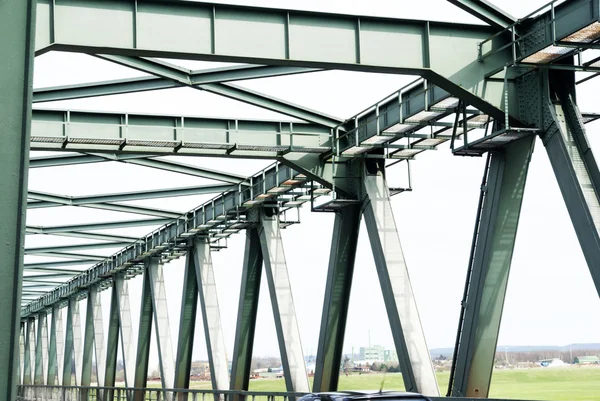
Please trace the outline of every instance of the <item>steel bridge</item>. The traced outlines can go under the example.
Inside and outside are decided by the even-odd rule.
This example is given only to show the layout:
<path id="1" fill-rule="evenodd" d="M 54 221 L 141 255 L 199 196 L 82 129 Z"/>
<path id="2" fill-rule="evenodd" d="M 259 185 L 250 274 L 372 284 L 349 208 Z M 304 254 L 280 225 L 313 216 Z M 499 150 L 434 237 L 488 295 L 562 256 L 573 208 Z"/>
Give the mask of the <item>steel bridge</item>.
<path id="1" fill-rule="evenodd" d="M 447 396 L 487 399 L 528 167 L 536 137 L 541 137 L 596 288 L 600 292 L 600 172 L 586 137 L 585 125 L 600 116 L 578 110 L 576 86 L 600 74 L 600 59 L 593 56 L 600 37 L 600 3 L 596 0 L 554 1 L 518 20 L 483 0 L 448 0 L 482 21 L 476 25 L 170 0 L 10 0 L 0 3 L 1 78 L 0 233 L 2 258 L 0 301 L 6 313 L 0 323 L 0 399 L 15 400 L 34 388 L 90 389 L 93 365 L 97 371 L 98 395 L 112 398 L 118 357 L 123 358 L 126 388 L 146 388 L 152 326 L 156 333 L 162 388 L 188 390 L 197 310 L 200 306 L 214 392 L 247 391 L 263 263 L 268 284 L 287 391 L 291 393 L 337 389 L 360 221 L 364 217 L 406 390 L 440 396 L 401 246 L 390 197 L 411 187 L 388 187 L 385 170 L 444 144 L 457 156 L 484 156 L 486 160 Z M 309 385 L 280 229 L 297 222 L 294 216 L 301 206 L 335 214 L 313 389 Z M 358 114 L 341 119 L 236 85 L 235 81 L 311 73 L 327 70 L 413 75 L 417 79 Z M 281 121 L 172 115 L 153 115 L 31 108 L 36 103 L 188 87 L 287 115 Z M 207 185 L 90 195 L 67 196 L 27 189 L 28 170 L 62 166 L 70 168 L 109 161 L 203 178 Z M 55 87 L 33 88 L 34 57 L 53 51 L 83 53 L 142 72 L 140 77 Z M 236 333 L 229 373 L 211 253 L 240 230 L 246 235 Z M 44 226 L 27 224 L 27 210 L 42 209 L 52 213 L 62 205 L 139 215 L 132 219 Z M 171 338 L 164 276 L 170 260 L 186 258 L 178 337 Z M 188 156 L 272 160 L 274 164 L 253 174 L 238 175 L 184 163 Z M 150 207 L 135 201 L 205 194 L 217 196 L 186 212 Z M 128 282 L 138 275 L 143 281 L 139 328 L 134 333 Z M 228 62 L 236 65 L 206 70 L 190 70 L 163 59 Z M 35 247 L 25 246 L 25 238 L 59 236 L 63 241 Z M 115 234 L 115 229 L 146 227 L 152 231 L 143 237 Z M 103 316 L 102 291 L 110 292 L 109 315 Z M 44 257 L 40 261 L 24 263 L 24 256 Z M 139 398 L 136 391 L 125 394 L 130 401 Z M 120 249 L 108 257 L 97 251 Z M 590 73 L 577 82 L 575 72 Z M 83 322 L 79 304 L 86 306 Z"/>

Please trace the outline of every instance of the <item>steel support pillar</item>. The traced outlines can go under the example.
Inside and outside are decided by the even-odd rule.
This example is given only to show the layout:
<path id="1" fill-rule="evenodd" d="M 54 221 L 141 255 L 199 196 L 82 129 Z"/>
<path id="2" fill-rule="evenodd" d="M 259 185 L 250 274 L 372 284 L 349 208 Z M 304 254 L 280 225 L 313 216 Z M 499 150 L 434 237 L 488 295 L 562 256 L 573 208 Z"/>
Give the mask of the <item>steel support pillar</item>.
<path id="1" fill-rule="evenodd" d="M 219 309 L 216 285 L 210 252 L 210 246 L 209 242 L 203 239 L 198 239 L 194 245 L 194 256 L 195 270 L 199 292 L 200 306 L 202 311 L 207 350 L 211 374 L 212 385 L 214 390 L 227 390 L 229 384 L 228 367 L 226 351 Z"/>
<path id="2" fill-rule="evenodd" d="M 176 359 L 175 369 L 174 388 L 179 389 L 188 389 L 189 387 L 194 339 L 198 297 L 198 288 L 195 270 L 193 251 L 190 247 L 186 256 L 186 261 L 182 294 L 182 298 Z M 180 400 L 185 400 L 185 396 L 181 396 Z"/>
<path id="3" fill-rule="evenodd" d="M 27 319 L 26 326 L 25 342 L 24 363 L 24 371 L 23 384 L 28 385 L 33 384 L 33 371 L 35 363 L 35 320 L 31 318 Z"/>
<path id="4" fill-rule="evenodd" d="M 111 291 L 111 302 L 109 316 L 106 355 L 104 387 L 115 387 L 116 366 L 117 364 L 119 336 L 120 327 L 118 293 L 116 279 L 113 283 Z M 111 390 L 107 390 L 104 400 L 111 400 L 113 399 Z"/>
<path id="5" fill-rule="evenodd" d="M 52 310 L 51 319 L 51 327 L 49 349 L 49 356 L 47 382 L 48 386 L 61 385 L 62 383 L 63 365 L 64 343 L 62 315 L 62 310 L 59 305 L 55 305 Z"/>
<path id="6" fill-rule="evenodd" d="M 17 379 L 18 384 L 23 385 L 24 383 L 24 374 L 23 376 L 24 371 L 25 349 L 25 323 L 20 321 L 19 338 L 19 352 L 18 375 L 18 381 Z"/>
<path id="7" fill-rule="evenodd" d="M 364 210 L 364 215 L 379 278 L 403 377 L 406 390 L 422 393 L 431 396 L 439 396 L 439 390 L 435 374 L 422 328 L 407 269 L 391 205 L 389 191 L 380 166 L 366 174 L 364 182 L 368 198 Z"/>
<path id="8" fill-rule="evenodd" d="M 63 386 L 80 385 L 82 361 L 82 348 L 81 329 L 79 307 L 78 301 L 74 296 L 68 300 L 67 315 L 67 321 L 65 341 L 65 346 L 63 370 Z M 74 370 L 75 376 L 75 384 L 72 383 L 72 374 Z"/>
<path id="9" fill-rule="evenodd" d="M 253 227 L 246 229 L 246 239 L 239 302 L 233 353 L 230 390 L 248 390 L 251 367 L 258 304 L 262 271 L 263 259 L 258 231 Z"/>
<path id="10" fill-rule="evenodd" d="M 41 312 L 38 316 L 37 338 L 36 349 L 36 358 L 34 384 L 39 385 L 45 385 L 47 376 L 48 364 L 48 343 L 47 316 L 45 312 Z"/>
<path id="11" fill-rule="evenodd" d="M 344 339 L 348 309 L 361 216 L 361 209 L 359 204 L 343 208 L 336 213 L 332 241 L 319 340 L 313 389 L 316 392 L 337 390 Z"/>
<path id="12" fill-rule="evenodd" d="M 133 343 L 133 332 L 128 285 L 127 280 L 121 275 L 116 276 L 117 301 L 117 305 L 119 320 L 119 326 L 121 338 L 121 345 L 124 369 L 125 387 L 134 387 L 135 369 L 136 363 L 134 354 L 135 350 Z M 143 310 L 139 313 L 143 316 Z"/>
<path id="13" fill-rule="evenodd" d="M 548 105 L 551 114 L 554 121 L 544 136 L 544 143 L 564 200 L 597 291 L 600 295 L 600 172 L 586 136 L 581 114 L 575 102 L 575 95 L 574 72 L 552 71 L 549 75 L 550 88 L 553 104 Z"/>
<path id="14" fill-rule="evenodd" d="M 137 346 L 135 364 L 135 372 L 133 382 L 133 387 L 140 388 L 145 388 L 147 384 L 147 378 L 149 362 L 150 345 L 151 341 L 153 316 L 153 307 L 151 289 L 152 285 L 149 270 L 149 260 L 145 262 L 146 268 L 143 274 L 143 282 L 141 298 L 140 315 L 139 322 Z M 143 392 L 134 392 L 134 400 L 138 401 L 142 401 L 144 397 Z"/>
<path id="15" fill-rule="evenodd" d="M 158 350 L 161 380 L 163 388 L 172 388 L 174 384 L 175 362 L 173 352 L 170 329 L 166 292 L 164 277 L 163 266 L 159 258 L 152 258 L 147 269 L 150 275 L 152 304 L 154 315 L 155 328 Z"/>
<path id="16" fill-rule="evenodd" d="M 93 322 L 93 339 L 96 363 L 96 371 L 98 386 L 103 388 L 105 385 L 106 369 L 106 361 L 104 333 L 102 307 L 101 296 L 98 287 L 93 286 L 90 290 L 89 297 L 92 303 L 91 314 Z M 99 390 L 98 394 L 101 401 L 103 398 L 103 391 Z"/>
<path id="17" fill-rule="evenodd" d="M 94 313 L 95 301 L 90 290 L 87 295 L 86 304 L 86 311 L 84 335 L 81 374 L 80 385 L 83 387 L 88 387 L 91 385 L 92 367 L 94 348 Z"/>
<path id="18" fill-rule="evenodd" d="M 27 190 L 27 178 L 29 158 L 30 126 L 35 29 L 35 18 L 36 2 L 31 0 L 0 2 L 0 45 L 3 61 L 0 65 L 0 84 L 2 91 L 0 98 L 0 138 L 3 144 L 0 150 L 0 197 L 0 250 L 3 261 L 0 270 L 0 304 L 5 310 L 0 325 L 0 391 L 0 399 L 13 400 L 17 397 L 16 389 L 18 358 L 22 275 L 23 271 L 23 254 L 25 235 L 25 221 Z"/>
<path id="19" fill-rule="evenodd" d="M 451 385 L 451 395 L 482 398 L 487 398 L 489 390 L 505 296 L 529 164 L 534 145 L 534 135 L 511 143 L 501 150 L 491 155 L 486 184 L 482 188 L 484 198 L 475 230 L 476 236 L 473 243 L 466 287 L 466 297 L 463 301 L 463 318 L 459 325 L 459 337 L 454 375 L 454 379 Z"/>
<path id="20" fill-rule="evenodd" d="M 279 215 L 274 209 L 262 209 L 260 215 L 259 235 L 262 253 L 265 264 L 267 278 L 280 350 L 287 390 L 291 392 L 309 392 L 309 385 L 299 331 L 285 257 L 279 223 Z"/>

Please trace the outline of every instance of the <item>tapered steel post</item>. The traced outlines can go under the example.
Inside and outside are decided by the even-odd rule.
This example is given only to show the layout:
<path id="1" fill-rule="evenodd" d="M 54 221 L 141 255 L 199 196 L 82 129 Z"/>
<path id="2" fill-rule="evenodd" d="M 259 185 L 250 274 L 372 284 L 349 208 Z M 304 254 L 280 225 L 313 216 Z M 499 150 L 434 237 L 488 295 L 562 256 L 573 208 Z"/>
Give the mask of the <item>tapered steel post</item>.
<path id="1" fill-rule="evenodd" d="M 238 311 L 231 372 L 231 390 L 248 390 L 250 375 L 258 304 L 263 260 L 259 236 L 256 228 L 251 227 L 246 230 L 246 239 Z"/>
<path id="2" fill-rule="evenodd" d="M 24 372 L 25 350 L 25 323 L 20 321 L 19 338 L 19 350 L 18 373 L 18 384 L 23 385 L 24 383 Z"/>
<path id="3" fill-rule="evenodd" d="M 477 224 L 476 230 L 478 234 L 472 250 L 473 259 L 470 265 L 470 278 L 467 282 L 467 297 L 464 306 L 463 321 L 459 323 L 460 337 L 451 392 L 452 396 L 460 396 L 484 398 L 488 396 L 504 302 L 528 169 L 534 144 L 534 137 L 530 136 L 511 143 L 503 149 L 492 154 L 490 162 L 480 220 Z"/>
<path id="4" fill-rule="evenodd" d="M 34 384 L 39 385 L 45 385 L 47 375 L 48 351 L 48 345 L 47 316 L 45 312 L 41 312 L 38 316 L 37 338 L 36 349 L 36 356 Z"/>
<path id="5" fill-rule="evenodd" d="M 133 332 L 128 285 L 127 280 L 121 275 L 116 277 L 117 300 L 119 319 L 119 327 L 121 336 L 121 347 L 123 360 L 125 387 L 133 387 L 134 383 L 136 361 L 135 360 L 135 348 L 133 342 Z"/>
<path id="6" fill-rule="evenodd" d="M 313 391 L 333 391 L 337 390 L 344 339 L 348 309 L 361 216 L 360 204 L 346 207 L 336 213 L 330 255 L 324 302 L 314 378 Z"/>
<path id="7" fill-rule="evenodd" d="M 548 72 L 548 78 L 553 104 L 546 104 L 554 121 L 543 138 L 548 155 L 574 228 L 597 291 L 600 296 L 600 174 L 598 166 L 587 138 L 580 111 L 575 102 L 575 92 L 574 73 L 567 71 Z"/>
<path id="8" fill-rule="evenodd" d="M 152 331 L 153 313 L 153 308 L 151 290 L 152 284 L 150 274 L 148 270 L 149 265 L 149 261 L 146 261 L 146 269 L 143 274 L 143 284 L 142 288 L 140 312 L 136 355 L 135 364 L 135 372 L 132 386 L 138 388 L 144 388 L 147 384 L 147 380 L 149 361 L 150 347 L 150 343 Z M 141 391 L 136 391 L 134 395 L 134 400 L 138 401 L 142 401 L 145 394 Z"/>
<path id="9" fill-rule="evenodd" d="M 29 318 L 26 323 L 25 345 L 24 362 L 24 373 L 23 384 L 28 385 L 33 384 L 33 371 L 35 363 L 35 319 Z"/>
<path id="10" fill-rule="evenodd" d="M 80 385 L 81 374 L 82 356 L 81 327 L 80 320 L 79 306 L 77 298 L 73 297 L 68 300 L 67 315 L 67 324 L 66 328 L 64 360 L 63 371 L 63 386 Z M 74 370 L 75 382 L 73 385 L 72 378 Z"/>
<path id="11" fill-rule="evenodd" d="M 97 383 L 99 387 L 105 387 L 106 363 L 106 358 L 104 334 L 104 330 L 101 295 L 98 287 L 95 286 L 90 289 L 89 298 L 89 302 L 91 302 L 91 310 L 87 311 L 91 314 L 93 333 L 93 342 L 95 354 Z M 103 400 L 103 390 L 98 389 L 98 396 L 99 400 Z"/>
<path id="12" fill-rule="evenodd" d="M 200 306 L 202 311 L 208 357 L 211 371 L 211 377 L 212 385 L 214 390 L 227 390 L 229 383 L 227 357 L 219 309 L 216 285 L 210 252 L 210 245 L 208 241 L 203 239 L 199 239 L 195 242 L 194 253 L 195 270 L 199 291 Z"/>
<path id="13" fill-rule="evenodd" d="M 302 347 L 285 257 L 279 224 L 279 217 L 276 210 L 272 209 L 262 210 L 260 218 L 259 234 L 271 299 L 279 345 L 282 361 L 287 390 L 291 392 L 309 392 L 309 387 L 305 362 Z"/>
<path id="14" fill-rule="evenodd" d="M 116 279 L 114 279 L 111 290 L 111 302 L 109 316 L 106 355 L 104 387 L 114 387 L 115 385 L 117 360 L 118 356 L 118 347 L 120 327 L 118 293 Z M 112 401 L 113 391 L 107 390 L 103 401 Z"/>
<path id="15" fill-rule="evenodd" d="M 371 245 L 396 348 L 406 390 L 418 392 L 431 396 L 439 396 L 439 390 L 429 351 L 426 343 L 398 233 L 392 210 L 389 192 L 383 173 L 380 168 L 375 168 L 365 176 L 364 182 L 368 199 L 365 207 L 364 214 Z"/>
<path id="16" fill-rule="evenodd" d="M 91 385 L 92 369 L 92 363 L 94 348 L 94 313 L 95 301 L 92 297 L 91 291 L 87 294 L 86 305 L 86 312 L 83 345 L 82 361 L 80 385 L 83 387 L 88 387 Z"/>
<path id="17" fill-rule="evenodd" d="M 49 349 L 49 365 L 48 370 L 47 383 L 49 386 L 58 385 L 62 385 L 63 369 L 64 341 L 62 317 L 62 309 L 59 305 L 55 305 L 52 310 L 51 319 L 51 327 Z"/>
<path id="18" fill-rule="evenodd" d="M 186 262 L 185 267 L 180 318 L 175 370 L 175 379 L 174 388 L 179 389 L 188 389 L 190 380 L 193 347 L 195 330 L 198 296 L 198 288 L 193 257 L 193 251 L 190 247 L 186 256 Z M 178 400 L 186 400 L 184 395 L 180 395 Z"/>
<path id="19" fill-rule="evenodd" d="M 16 389 L 19 343 L 19 333 L 22 277 L 23 273 L 23 254 L 25 235 L 25 221 L 27 190 L 27 176 L 29 159 L 30 123 L 32 96 L 32 86 L 34 51 L 36 2 L 32 0 L 12 0 L 0 2 L 0 47 L 3 60 L 0 64 L 0 136 L 2 143 L 0 150 L 0 217 L 0 252 L 3 261 L 0 267 L 0 304 L 4 308 L 3 318 L 0 323 L 0 391 L 0 399 L 13 400 L 17 397 Z"/>
<path id="20" fill-rule="evenodd" d="M 147 268 L 150 275 L 152 301 L 159 358 L 159 363 L 161 374 L 161 381 L 164 388 L 173 388 L 174 384 L 175 363 L 172 345 L 168 312 L 167 298 L 164 277 L 163 266 L 159 258 L 152 258 Z"/>

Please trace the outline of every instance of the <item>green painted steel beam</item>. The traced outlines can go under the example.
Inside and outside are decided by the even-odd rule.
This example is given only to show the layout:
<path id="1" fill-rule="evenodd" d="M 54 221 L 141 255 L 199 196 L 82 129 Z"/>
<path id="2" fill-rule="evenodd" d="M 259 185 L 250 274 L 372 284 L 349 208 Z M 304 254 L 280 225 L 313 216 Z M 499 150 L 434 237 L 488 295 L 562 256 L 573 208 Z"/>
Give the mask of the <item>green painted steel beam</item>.
<path id="1" fill-rule="evenodd" d="M 0 72 L 2 91 L 0 98 L 0 138 L 2 142 L 0 149 L 0 219 L 0 252 L 2 259 L 0 266 L 0 303 L 4 310 L 0 328 L 0 399 L 9 400 L 17 399 L 16 389 L 19 342 L 19 309 L 21 302 L 21 293 L 25 231 L 26 201 L 28 168 L 31 101 L 32 93 L 36 6 L 33 0 L 14 0 L 0 2 L 0 46 L 3 60 L 0 64 Z"/>
<path id="2" fill-rule="evenodd" d="M 493 4 L 485 0 L 447 0 L 451 3 L 490 25 L 500 30 L 504 29 L 516 22 L 516 19 Z"/>
<path id="3" fill-rule="evenodd" d="M 307 108 L 269 95 L 254 91 L 229 83 L 210 83 L 194 85 L 188 69 L 187 75 L 180 67 L 158 60 L 150 60 L 139 57 L 132 57 L 117 55 L 103 55 L 102 58 L 119 64 L 125 66 L 163 78 L 172 80 L 186 86 L 216 94 L 283 114 L 328 127 L 333 127 L 340 123 L 340 119 Z"/>
<path id="4" fill-rule="evenodd" d="M 505 296 L 514 248 L 529 164 L 535 141 L 534 135 L 509 144 L 503 149 L 492 154 L 486 184 L 481 190 L 485 191 L 480 217 L 476 222 L 477 239 L 472 246 L 470 263 L 464 305 L 463 319 L 459 324 L 460 337 L 457 352 L 454 379 L 450 389 L 452 396 L 480 397 L 484 398 L 488 397 Z"/>
<path id="5" fill-rule="evenodd" d="M 274 158 L 286 152 L 301 155 L 310 153 L 318 155 L 329 150 L 330 129 L 317 124 L 279 121 L 266 121 L 131 114 L 120 113 L 78 112 L 63 110 L 36 110 L 33 114 L 31 148 L 37 150 L 75 151 L 93 153 L 126 153 L 176 155 L 201 155 L 221 157 L 264 158 Z M 160 164 L 160 167 L 176 169 L 180 168 L 191 169 L 169 162 Z M 221 179 L 240 178 L 229 175 Z M 216 179 L 220 178 L 213 172 L 209 172 Z M 140 162 L 146 165 L 157 163 Z"/>
<path id="6" fill-rule="evenodd" d="M 102 249 L 119 247 L 123 247 L 132 244 L 129 242 L 115 242 L 111 243 L 104 243 L 82 244 L 77 244 L 54 246 L 41 247 L 29 248 L 25 248 L 25 253 L 27 254 L 31 252 L 34 254 L 37 253 L 60 252 L 80 251 L 85 250 L 98 249 Z"/>
<path id="7" fill-rule="evenodd" d="M 336 212 L 333 233 L 321 323 L 313 387 L 313 391 L 318 392 L 337 391 L 338 385 L 348 310 L 361 218 L 361 204 L 346 207 Z"/>
<path id="8" fill-rule="evenodd" d="M 75 253 L 59 252 L 47 252 L 33 253 L 29 251 L 25 253 L 28 255 L 45 256 L 62 258 L 75 259 L 96 260 L 104 260 L 105 256 L 96 255 L 82 254 Z"/>
<path id="9" fill-rule="evenodd" d="M 312 68 L 339 69 L 368 72 L 422 75 L 448 91 L 487 113 L 501 117 L 504 91 L 502 82 L 484 82 L 486 74 L 504 66 L 511 58 L 511 52 L 508 48 L 479 63 L 477 44 L 495 34 L 497 29 L 484 26 L 347 15 L 215 4 L 174 1 L 157 2 L 144 0 L 129 4 L 92 0 L 75 6 L 65 1 L 39 0 L 38 8 L 44 17 L 37 21 L 38 51 L 56 50 L 108 54 L 119 56 L 177 58 Z M 510 34 L 494 38 L 489 47 L 498 48 L 510 42 Z M 112 35 L 105 35 L 106 25 L 111 25 Z M 90 9 L 101 12 L 87 14 Z"/>
<path id="10" fill-rule="evenodd" d="M 98 261 L 95 259 L 83 259 L 79 260 L 71 260 L 52 262 L 30 263 L 24 263 L 24 270 L 29 271 L 47 271 L 52 272 L 52 267 L 63 266 L 78 266 L 88 264 L 93 264 Z M 79 272 L 82 270 L 63 270 L 66 272 Z"/>
<path id="11" fill-rule="evenodd" d="M 68 237 L 89 239 L 101 241 L 122 242 L 135 242 L 138 238 L 124 236 L 104 234 L 99 234 L 86 232 L 70 231 L 62 231 L 50 232 L 46 231 L 46 227 L 32 226 L 26 226 L 26 234 L 47 235 L 51 235 Z M 173 219 L 165 219 L 165 222 L 171 221 Z"/>
<path id="12" fill-rule="evenodd" d="M 215 184 L 209 184 L 200 186 L 176 188 L 137 191 L 108 194 L 81 196 L 64 196 L 68 199 L 71 206 L 79 206 L 102 203 L 153 199 L 184 196 L 221 193 L 231 189 L 231 185 Z M 37 201 L 27 201 L 30 208 L 61 206 L 63 204 L 57 204 L 52 198 L 56 195 L 30 190 L 28 194 L 29 198 Z"/>
<path id="13" fill-rule="evenodd" d="M 172 221 L 172 219 L 166 218 L 155 218 L 151 219 L 128 220 L 108 222 L 92 223 L 84 223 L 71 225 L 55 226 L 28 226 L 27 229 L 33 233 L 46 234 L 68 233 L 73 232 L 96 230 L 102 230 L 124 228 L 143 226 L 154 225 L 160 226 Z"/>

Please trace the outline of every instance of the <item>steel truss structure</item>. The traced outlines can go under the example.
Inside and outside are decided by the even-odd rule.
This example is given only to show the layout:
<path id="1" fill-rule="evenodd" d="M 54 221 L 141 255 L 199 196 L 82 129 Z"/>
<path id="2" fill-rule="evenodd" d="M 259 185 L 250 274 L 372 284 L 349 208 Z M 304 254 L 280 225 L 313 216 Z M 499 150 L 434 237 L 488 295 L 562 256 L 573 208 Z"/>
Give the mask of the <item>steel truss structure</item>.
<path id="1" fill-rule="evenodd" d="M 448 396 L 487 398 L 528 167 L 536 135 L 542 138 L 596 287 L 600 292 L 600 172 L 586 137 L 584 124 L 596 120 L 599 115 L 579 112 L 575 86 L 599 74 L 598 58 L 586 59 L 587 50 L 597 49 L 600 36 L 600 3 L 590 0 L 555 1 L 518 20 L 484 0 L 448 0 L 486 23 L 477 25 L 408 20 L 170 0 L 31 0 L 3 2 L 0 8 L 0 40 L 6 62 L 0 63 L 3 91 L 0 101 L 3 145 L 0 156 L 2 274 L 0 300 L 6 311 L 0 336 L 0 358 L 0 391 L 4 400 L 17 399 L 16 385 L 89 387 L 95 360 L 100 396 L 112 400 L 119 347 L 124 365 L 126 387 L 146 387 L 152 324 L 156 331 L 163 388 L 188 389 L 198 300 L 201 309 L 214 390 L 247 390 L 262 270 L 264 264 L 288 392 L 310 392 L 280 229 L 297 221 L 286 217 L 305 203 L 314 211 L 335 212 L 335 219 L 313 390 L 336 391 L 361 217 L 366 225 L 406 389 L 436 396 L 440 394 L 419 317 L 389 196 L 410 188 L 388 188 L 385 169 L 447 142 L 456 156 L 487 156 L 469 263 Z M 419 78 L 355 116 L 341 119 L 236 85 L 234 81 L 322 71 L 339 70 L 415 75 Z M 187 86 L 270 110 L 293 119 L 278 121 L 62 110 L 31 110 L 35 103 L 155 90 Z M 207 179 L 214 183 L 200 186 L 82 196 L 66 196 L 27 189 L 27 169 L 102 163 L 112 161 Z M 47 88 L 31 88 L 34 57 L 51 51 L 80 52 L 146 73 L 143 77 Z M 227 237 L 243 230 L 247 233 L 232 366 L 229 376 L 211 253 Z M 142 215 L 140 219 L 46 226 L 25 224 L 25 210 L 73 206 Z M 275 163 L 248 177 L 159 158 L 167 155 L 268 159 Z M 185 256 L 186 263 L 178 339 L 171 338 L 164 280 L 165 263 Z M 187 212 L 142 206 L 131 201 L 215 193 L 216 197 Z M 143 275 L 139 331 L 133 331 L 128 279 Z M 192 71 L 157 58 L 235 62 L 238 66 Z M 80 241 L 40 247 L 24 247 L 25 235 L 61 236 Z M 147 226 L 154 230 L 142 238 L 106 233 L 111 229 Z M 102 290 L 111 291 L 110 315 L 103 317 Z M 24 255 L 43 256 L 55 261 L 23 263 Z M 594 75 L 576 82 L 576 71 L 588 71 Z M 29 157 L 29 151 L 64 152 L 56 154 Z M 85 322 L 81 317 L 79 301 L 86 299 Z M 99 249 L 122 249 L 107 257 Z"/>

